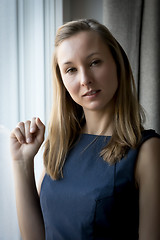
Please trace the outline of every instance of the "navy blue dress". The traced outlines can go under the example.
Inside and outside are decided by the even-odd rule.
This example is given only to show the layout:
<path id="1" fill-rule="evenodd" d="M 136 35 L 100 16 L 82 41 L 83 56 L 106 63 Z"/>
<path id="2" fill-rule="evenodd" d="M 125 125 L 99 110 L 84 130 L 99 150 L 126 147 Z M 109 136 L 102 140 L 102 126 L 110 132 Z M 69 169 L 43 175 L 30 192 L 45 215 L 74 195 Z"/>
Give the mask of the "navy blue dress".
<path id="1" fill-rule="evenodd" d="M 64 178 L 60 180 L 53 180 L 46 174 L 41 186 L 40 201 L 45 224 L 46 240 L 117 240 L 121 239 L 126 240 L 138 240 L 139 212 L 139 194 L 138 190 L 135 186 L 134 170 L 138 151 L 138 149 L 130 149 L 126 157 L 122 158 L 121 161 L 113 165 L 107 163 L 98 155 L 105 144 L 109 141 L 110 137 L 90 135 L 88 134 L 82 134 L 78 143 L 68 154 L 63 172 L 64 174 Z M 147 130 L 143 132 L 142 143 L 152 137 L 160 137 L 154 130 Z"/>

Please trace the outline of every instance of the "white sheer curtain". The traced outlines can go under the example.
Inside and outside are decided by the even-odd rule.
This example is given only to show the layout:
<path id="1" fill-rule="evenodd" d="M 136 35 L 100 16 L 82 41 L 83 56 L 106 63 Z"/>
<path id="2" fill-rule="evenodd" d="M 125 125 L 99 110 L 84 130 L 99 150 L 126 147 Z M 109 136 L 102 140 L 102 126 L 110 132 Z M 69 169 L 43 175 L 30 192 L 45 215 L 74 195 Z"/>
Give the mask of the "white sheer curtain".
<path id="1" fill-rule="evenodd" d="M 45 123 L 47 120 L 51 105 L 51 59 L 53 48 L 55 32 L 58 26 L 62 24 L 63 17 L 62 10 L 63 4 L 61 0 L 1 0 L 0 3 L 0 98 L 1 102 L 0 113 L 0 124 L 4 125 L 11 130 L 18 122 L 32 118 L 34 116 L 39 116 Z"/>
<path id="2" fill-rule="evenodd" d="M 1 161 L 1 183 L 0 181 L 1 190 L 0 195 L 5 197 L 0 199 L 0 240 L 6 240 L 10 239 L 15 240 L 19 239 L 17 228 L 17 221 L 15 209 L 15 199 L 10 196 L 13 190 L 12 178 L 10 175 L 10 168 L 11 162 L 10 158 L 8 141 L 9 135 L 9 131 L 14 128 L 19 121 L 24 121 L 36 116 L 40 117 L 45 124 L 47 123 L 50 111 L 52 98 L 51 73 L 51 61 L 54 44 L 54 37 L 57 27 L 63 23 L 63 0 L 0 0 L 0 126 L 0 141 Z M 36 172 L 36 178 L 37 180 L 42 169 L 42 152 L 36 158 L 35 164 Z M 7 210 L 11 205 L 13 211 L 9 214 Z"/>

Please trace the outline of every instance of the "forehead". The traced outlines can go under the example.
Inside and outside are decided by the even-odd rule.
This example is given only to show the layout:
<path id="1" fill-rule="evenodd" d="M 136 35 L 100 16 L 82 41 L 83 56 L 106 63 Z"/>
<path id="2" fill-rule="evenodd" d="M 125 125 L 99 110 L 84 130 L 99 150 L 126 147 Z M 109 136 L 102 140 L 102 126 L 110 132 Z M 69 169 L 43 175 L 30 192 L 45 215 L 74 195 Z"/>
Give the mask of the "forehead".
<path id="1" fill-rule="evenodd" d="M 91 31 L 82 31 L 64 40 L 57 48 L 57 56 L 58 62 L 68 60 L 73 57 L 78 57 L 86 55 L 86 56 L 92 54 L 92 52 L 104 52 L 108 47 L 106 43 L 104 43 L 104 42 L 99 34 L 95 32 Z"/>

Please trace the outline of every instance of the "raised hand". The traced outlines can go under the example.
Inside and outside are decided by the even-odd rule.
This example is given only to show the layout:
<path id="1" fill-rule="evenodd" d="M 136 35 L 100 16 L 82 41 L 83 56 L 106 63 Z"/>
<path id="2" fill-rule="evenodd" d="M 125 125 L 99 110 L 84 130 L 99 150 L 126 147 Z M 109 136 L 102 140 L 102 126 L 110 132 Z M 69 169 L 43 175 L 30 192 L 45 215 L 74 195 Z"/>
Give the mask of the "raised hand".
<path id="1" fill-rule="evenodd" d="M 11 132 L 10 139 L 10 148 L 13 161 L 14 160 L 18 160 L 25 161 L 29 159 L 33 159 L 40 147 L 44 140 L 45 125 L 44 127 L 44 125 L 39 118 L 32 118 L 32 120 L 30 121 L 22 122 L 18 123 L 17 127 Z"/>
<path id="2" fill-rule="evenodd" d="M 40 206 L 40 202 L 37 190 L 34 173 L 34 162 L 33 160 L 40 147 L 43 142 L 44 138 L 45 127 L 39 118 L 34 118 L 30 121 L 22 122 L 18 123 L 17 127 L 11 132 L 10 139 L 10 147 L 11 153 L 13 160 L 13 167 L 15 187 L 15 191 L 17 210 L 18 220 L 20 228 L 22 239 L 28 239 L 32 240 L 34 239 L 45 240 L 45 235 L 44 224 L 41 210 Z"/>

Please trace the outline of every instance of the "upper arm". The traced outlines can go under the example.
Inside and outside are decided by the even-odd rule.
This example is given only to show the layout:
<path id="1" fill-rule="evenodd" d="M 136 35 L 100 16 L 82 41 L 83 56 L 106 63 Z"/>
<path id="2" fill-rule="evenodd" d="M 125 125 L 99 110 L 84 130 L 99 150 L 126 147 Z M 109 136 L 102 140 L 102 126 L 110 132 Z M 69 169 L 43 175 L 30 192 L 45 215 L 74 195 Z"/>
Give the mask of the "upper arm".
<path id="1" fill-rule="evenodd" d="M 41 187 L 44 177 L 46 173 L 45 169 L 43 169 L 43 171 L 40 177 L 37 188 L 38 194 L 40 196 Z"/>
<path id="2" fill-rule="evenodd" d="M 136 172 L 136 179 L 138 183 L 139 187 L 139 224 L 139 240 L 160 240 L 160 139 L 156 138 L 152 138 L 148 140 L 141 146 L 137 161 Z"/>

